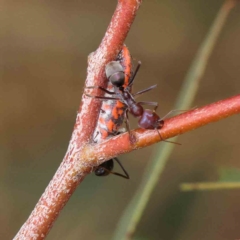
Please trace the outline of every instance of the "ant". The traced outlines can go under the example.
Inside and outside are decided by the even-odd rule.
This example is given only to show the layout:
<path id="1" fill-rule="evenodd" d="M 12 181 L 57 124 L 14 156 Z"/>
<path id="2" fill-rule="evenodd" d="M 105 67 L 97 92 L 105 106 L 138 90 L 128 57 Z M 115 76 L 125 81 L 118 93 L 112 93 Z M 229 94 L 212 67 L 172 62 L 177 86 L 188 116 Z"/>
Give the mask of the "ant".
<path id="1" fill-rule="evenodd" d="M 129 84 L 125 87 L 125 73 L 123 67 L 119 61 L 111 61 L 106 65 L 105 70 L 107 78 L 113 86 L 114 90 L 113 92 L 99 86 L 94 86 L 86 87 L 87 89 L 91 89 L 96 88 L 101 90 L 110 95 L 113 95 L 113 97 L 103 96 L 94 96 L 87 94 L 87 96 L 103 100 L 114 100 L 119 101 L 125 104 L 126 106 L 124 117 L 126 124 L 127 130 L 130 136 L 130 140 L 132 140 L 132 136 L 130 130 L 129 124 L 128 113 L 129 112 L 135 117 L 139 118 L 138 122 L 138 126 L 144 129 L 156 129 L 158 133 L 161 140 L 172 143 L 179 144 L 174 142 L 163 140 L 158 129 L 162 128 L 164 124 L 164 120 L 172 111 L 168 113 L 165 117 L 161 118 L 155 113 L 158 107 L 158 102 L 136 102 L 134 97 L 154 89 L 157 85 L 150 86 L 149 88 L 145 89 L 134 94 L 131 93 L 132 86 L 137 73 L 139 71 L 141 64 L 140 60 L 134 72 L 130 78 Z M 95 171 L 95 175 L 100 176 L 105 176 L 111 173 L 120 176 L 124 178 L 129 179 L 129 175 L 128 174 L 120 162 L 117 158 L 113 158 L 99 165 Z M 120 166 L 125 174 L 125 175 L 111 171 L 114 166 L 113 160 L 117 161 Z M 148 109 L 144 109 L 142 105 L 147 105 L 154 106 L 153 110 Z"/>
<path id="2" fill-rule="evenodd" d="M 113 174 L 122 177 L 126 179 L 129 179 L 130 177 L 129 175 L 121 163 L 119 159 L 115 157 L 115 158 L 110 159 L 104 162 L 98 166 L 96 167 L 94 171 L 96 176 L 108 176 L 109 174 Z M 115 172 L 112 171 L 114 167 L 114 163 L 113 159 L 114 160 L 118 163 L 122 170 L 123 170 L 124 174 L 122 174 Z M 110 135 L 117 135 L 121 133 L 119 130 L 117 133 Z M 96 134 L 99 135 L 99 132 Z"/>
<path id="3" fill-rule="evenodd" d="M 110 174 L 110 173 L 124 178 L 127 179 L 129 179 L 130 178 L 128 173 L 127 172 L 124 168 L 120 161 L 116 158 L 112 158 L 114 159 L 111 159 L 101 164 L 96 168 L 95 173 L 96 176 L 106 176 Z M 119 165 L 122 169 L 125 174 L 126 175 L 122 174 L 116 172 L 112 172 L 112 170 L 114 167 L 114 161 L 112 160 L 115 160 Z"/>
<path id="4" fill-rule="evenodd" d="M 134 94 L 131 93 L 131 89 L 135 78 L 138 71 L 142 63 L 139 61 L 135 71 L 130 79 L 129 83 L 125 88 L 124 85 L 125 75 L 123 67 L 118 61 L 112 61 L 107 64 L 105 69 L 106 75 L 108 79 L 112 84 L 115 90 L 112 92 L 102 87 L 98 86 L 85 87 L 89 89 L 95 88 L 99 89 L 110 95 L 112 95 L 115 97 L 99 96 L 93 96 L 86 94 L 87 96 L 92 97 L 99 99 L 106 100 L 115 100 L 123 102 L 127 107 L 125 111 L 125 120 L 127 129 L 131 137 L 128 116 L 128 111 L 135 117 L 139 118 L 138 122 L 138 126 L 144 129 L 161 129 L 164 124 L 164 120 L 157 115 L 156 112 L 158 106 L 158 102 L 136 102 L 134 98 L 135 96 L 140 95 L 151 90 L 157 86 L 157 85 L 150 86 L 149 88 L 145 89 Z M 153 110 L 148 109 L 144 109 L 142 105 L 149 105 L 154 106 Z M 162 141 L 162 138 L 158 130 L 158 133 Z"/>

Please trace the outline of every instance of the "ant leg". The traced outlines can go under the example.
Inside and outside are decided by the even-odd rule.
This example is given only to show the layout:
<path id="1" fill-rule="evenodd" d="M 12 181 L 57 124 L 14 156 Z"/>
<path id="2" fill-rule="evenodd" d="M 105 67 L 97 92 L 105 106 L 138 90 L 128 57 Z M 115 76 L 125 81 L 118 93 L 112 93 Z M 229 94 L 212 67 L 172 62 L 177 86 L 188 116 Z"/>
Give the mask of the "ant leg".
<path id="1" fill-rule="evenodd" d="M 126 109 L 124 118 L 127 130 L 130 136 L 131 136 L 130 128 L 128 116 L 128 109 Z"/>
<path id="2" fill-rule="evenodd" d="M 130 128 L 129 120 L 128 115 L 128 108 L 125 112 L 125 116 L 124 117 L 127 130 L 129 134 L 129 138 L 131 143 L 133 144 L 136 140 L 135 136 L 131 133 Z"/>
<path id="3" fill-rule="evenodd" d="M 125 174 L 126 175 L 121 174 L 114 172 L 116 173 L 112 172 L 114 174 L 122 177 L 128 179 L 130 178 L 129 175 L 123 166 L 118 158 L 114 158 L 114 159 L 119 165 Z"/>
<path id="4" fill-rule="evenodd" d="M 137 73 L 139 70 L 141 65 L 141 61 L 138 61 L 138 64 L 133 74 L 133 76 L 132 76 L 130 81 L 128 85 L 130 88 L 132 86 Z"/>
<path id="5" fill-rule="evenodd" d="M 85 93 L 85 95 L 92 98 L 96 98 L 102 100 L 121 100 L 118 98 L 107 97 L 101 96 L 96 96 L 90 95 Z"/>
<path id="6" fill-rule="evenodd" d="M 134 94 L 132 94 L 134 97 L 138 95 L 140 95 L 153 89 L 158 86 L 156 85 L 158 84 L 151 86 L 148 88 L 138 92 Z"/>
<path id="7" fill-rule="evenodd" d="M 142 102 L 138 102 L 138 104 L 143 105 L 155 106 L 154 109 L 154 111 L 156 111 L 158 107 L 158 103 L 156 102 L 149 102 L 146 101 Z"/>
<path id="8" fill-rule="evenodd" d="M 91 89 L 99 89 L 105 92 L 106 93 L 111 94 L 109 95 L 113 95 L 116 93 L 114 92 L 108 91 L 108 90 L 100 86 L 88 86 L 90 87 L 86 87 L 84 88 Z"/>
<path id="9" fill-rule="evenodd" d="M 93 140 L 94 143 L 96 143 L 95 138 L 96 140 L 96 138 L 99 134 L 99 130 L 94 137 Z"/>
<path id="10" fill-rule="evenodd" d="M 175 144 L 178 145 L 183 145 L 180 143 L 167 140 L 164 140 L 161 135 L 157 128 L 156 129 L 157 131 L 161 141 L 162 141 Z"/>

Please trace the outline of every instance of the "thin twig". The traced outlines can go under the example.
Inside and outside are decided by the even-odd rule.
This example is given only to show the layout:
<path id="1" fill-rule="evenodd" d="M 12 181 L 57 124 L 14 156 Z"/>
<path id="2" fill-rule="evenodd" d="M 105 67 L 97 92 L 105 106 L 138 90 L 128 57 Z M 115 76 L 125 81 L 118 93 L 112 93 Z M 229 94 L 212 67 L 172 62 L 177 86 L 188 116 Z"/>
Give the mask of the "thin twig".
<path id="1" fill-rule="evenodd" d="M 162 139 L 168 139 L 203 126 L 240 113 L 240 94 L 223 100 L 222 100 L 203 107 L 192 110 L 176 116 L 166 120 L 163 128 L 160 131 Z M 93 145 L 86 145 L 75 157 L 82 161 L 88 159 L 88 163 L 86 162 L 89 166 L 93 167 L 97 166 L 107 160 L 117 156 L 117 155 L 122 154 L 145 147 L 161 141 L 158 132 L 154 130 L 139 129 L 130 132 L 136 136 L 136 141 L 133 145 L 129 138 L 129 133 L 126 133 L 113 137 L 106 141 Z"/>
<path id="2" fill-rule="evenodd" d="M 183 191 L 199 191 L 212 190 L 222 190 L 235 189 L 240 188 L 240 182 L 203 182 L 198 182 L 194 183 L 182 183 L 180 186 L 180 190 Z"/>

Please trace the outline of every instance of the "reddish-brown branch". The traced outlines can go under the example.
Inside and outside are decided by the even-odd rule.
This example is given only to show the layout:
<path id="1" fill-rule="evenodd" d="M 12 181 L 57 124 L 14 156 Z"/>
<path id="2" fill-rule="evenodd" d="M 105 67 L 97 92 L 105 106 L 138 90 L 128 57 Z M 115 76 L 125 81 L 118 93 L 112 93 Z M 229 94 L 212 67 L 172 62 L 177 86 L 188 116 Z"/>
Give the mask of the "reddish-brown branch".
<path id="1" fill-rule="evenodd" d="M 144 147 L 159 141 L 159 134 L 154 130 L 148 130 L 138 129 L 133 132 L 136 137 L 136 141 L 133 145 L 129 141 L 129 137 L 128 133 L 113 138 L 98 145 L 94 145 L 88 144 L 91 138 L 97 121 L 101 102 L 91 98 L 83 97 L 70 143 L 66 154 L 62 163 L 31 214 L 14 239 L 44 239 L 49 231 L 53 223 L 79 183 L 83 180 L 86 175 L 92 171 L 94 167 L 106 160 L 114 156 L 131 151 L 135 149 Z M 119 51 L 134 19 L 137 10 L 141 2 L 140 0 L 119 0 L 117 8 L 114 14 L 105 36 L 97 51 L 91 54 L 89 58 L 88 73 L 86 83 L 87 86 L 99 85 L 105 86 L 104 68 L 106 63 L 114 59 Z M 201 126 L 221 119 L 240 112 L 240 95 L 212 104 L 208 106 L 185 113 L 173 118 L 166 120 L 164 128 L 161 131 L 161 136 L 165 139 L 175 136 L 194 129 Z M 96 95 L 104 94 L 100 92 Z"/>
<path id="2" fill-rule="evenodd" d="M 166 120 L 164 126 L 160 132 L 163 139 L 165 139 L 173 137 L 195 129 L 213 122 L 215 122 L 233 115 L 240 113 L 240 95 L 239 95 L 223 100 L 222 100 L 204 107 L 195 109 L 187 112 Z M 141 148 L 145 147 L 160 141 L 159 135 L 155 130 L 151 130 L 137 129 L 131 132 L 136 136 L 136 140 L 135 144 L 131 144 L 129 140 L 129 134 L 127 133 L 114 137 L 108 140 L 97 145 L 91 146 L 89 145 L 78 155 L 79 161 L 84 161 L 84 159 L 88 159 L 90 165 L 95 166 L 117 155 L 125 153 Z"/>
<path id="3" fill-rule="evenodd" d="M 100 108 L 101 102 L 91 98 L 83 97 L 78 113 L 72 136 L 69 145 L 67 152 L 62 163 L 32 212 L 28 219 L 17 234 L 14 239 L 44 239 L 49 231 L 53 223 L 79 183 L 83 180 L 84 176 L 91 170 L 86 162 L 80 162 L 74 156 L 81 151 L 87 143 L 89 143 L 95 128 Z M 116 58 L 117 55 L 121 48 L 136 14 L 136 12 L 140 5 L 141 0 L 119 0 L 118 4 L 106 33 L 98 49 L 88 57 L 88 66 L 86 84 L 88 86 L 99 85 L 104 87 L 106 84 L 104 70 L 106 63 Z M 102 92 L 97 95 L 103 94 Z"/>

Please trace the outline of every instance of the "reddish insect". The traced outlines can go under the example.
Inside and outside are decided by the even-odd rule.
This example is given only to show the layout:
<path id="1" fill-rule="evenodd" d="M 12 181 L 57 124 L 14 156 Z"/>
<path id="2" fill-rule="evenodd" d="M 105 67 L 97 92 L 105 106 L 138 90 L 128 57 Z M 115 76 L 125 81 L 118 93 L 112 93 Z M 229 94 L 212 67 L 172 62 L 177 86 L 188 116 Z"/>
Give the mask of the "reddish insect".
<path id="1" fill-rule="evenodd" d="M 95 131 L 94 136 L 94 142 L 100 142 L 112 136 L 114 136 L 120 133 L 120 128 L 122 125 L 125 118 L 125 114 L 127 106 L 123 102 L 109 99 L 107 101 L 103 101 L 99 118 L 98 124 Z M 132 74 L 131 69 L 132 69 L 131 58 L 128 48 L 124 45 L 116 60 L 117 63 L 121 65 L 122 72 L 120 73 L 113 70 L 115 69 L 108 69 L 114 74 L 120 74 L 123 81 L 122 85 L 127 88 Z M 106 176 L 111 173 L 120 176 L 129 180 L 129 176 L 119 160 L 117 158 L 113 158 L 103 163 L 96 168 L 95 173 L 98 176 Z M 118 163 L 123 170 L 124 174 L 117 173 L 112 171 L 114 167 L 114 159 Z M 114 86 L 109 80 L 107 88 L 107 91 L 114 91 Z M 105 97 L 110 97 L 106 92 Z"/>
<path id="2" fill-rule="evenodd" d="M 124 120 L 124 114 L 126 110 L 127 106 L 121 101 L 112 100 L 108 94 L 108 90 L 110 92 L 114 91 L 114 85 L 109 80 L 107 88 L 108 89 L 100 88 L 105 90 L 106 94 L 104 98 L 106 97 L 108 101 L 103 101 L 97 127 L 95 131 L 95 141 L 98 142 L 106 138 L 110 135 L 118 135 L 119 129 L 122 125 Z M 121 78 L 123 87 L 127 87 L 131 78 L 132 72 L 131 73 L 132 66 L 130 53 L 127 47 L 124 45 L 116 60 L 115 62 L 121 66 L 122 73 L 117 72 L 114 68 L 110 68 L 106 67 L 113 75 L 116 73 L 121 75 Z M 86 88 L 92 88 L 91 86 Z"/>
<path id="3" fill-rule="evenodd" d="M 112 61 L 106 65 L 106 75 L 109 80 L 113 85 L 114 91 L 110 91 L 106 89 L 99 86 L 88 87 L 91 88 L 96 88 L 100 89 L 106 93 L 111 96 L 94 96 L 88 95 L 88 96 L 100 99 L 110 101 L 108 100 L 121 102 L 124 106 L 123 108 L 125 111 L 124 115 L 126 120 L 126 126 L 130 135 L 130 130 L 128 116 L 128 111 L 135 117 L 139 119 L 138 122 L 139 127 L 146 129 L 160 129 L 163 127 L 164 123 L 163 119 L 156 114 L 156 110 L 158 106 L 158 102 L 136 102 L 134 97 L 149 91 L 156 87 L 157 85 L 150 86 L 149 88 L 145 89 L 134 94 L 131 93 L 132 86 L 137 73 L 141 65 L 140 61 L 135 71 L 131 76 L 126 85 L 125 80 L 124 70 L 121 64 L 117 61 Z M 149 105 L 154 106 L 153 110 L 148 109 L 144 109 L 142 105 Z M 162 139 L 160 133 L 158 132 L 161 139 Z"/>

